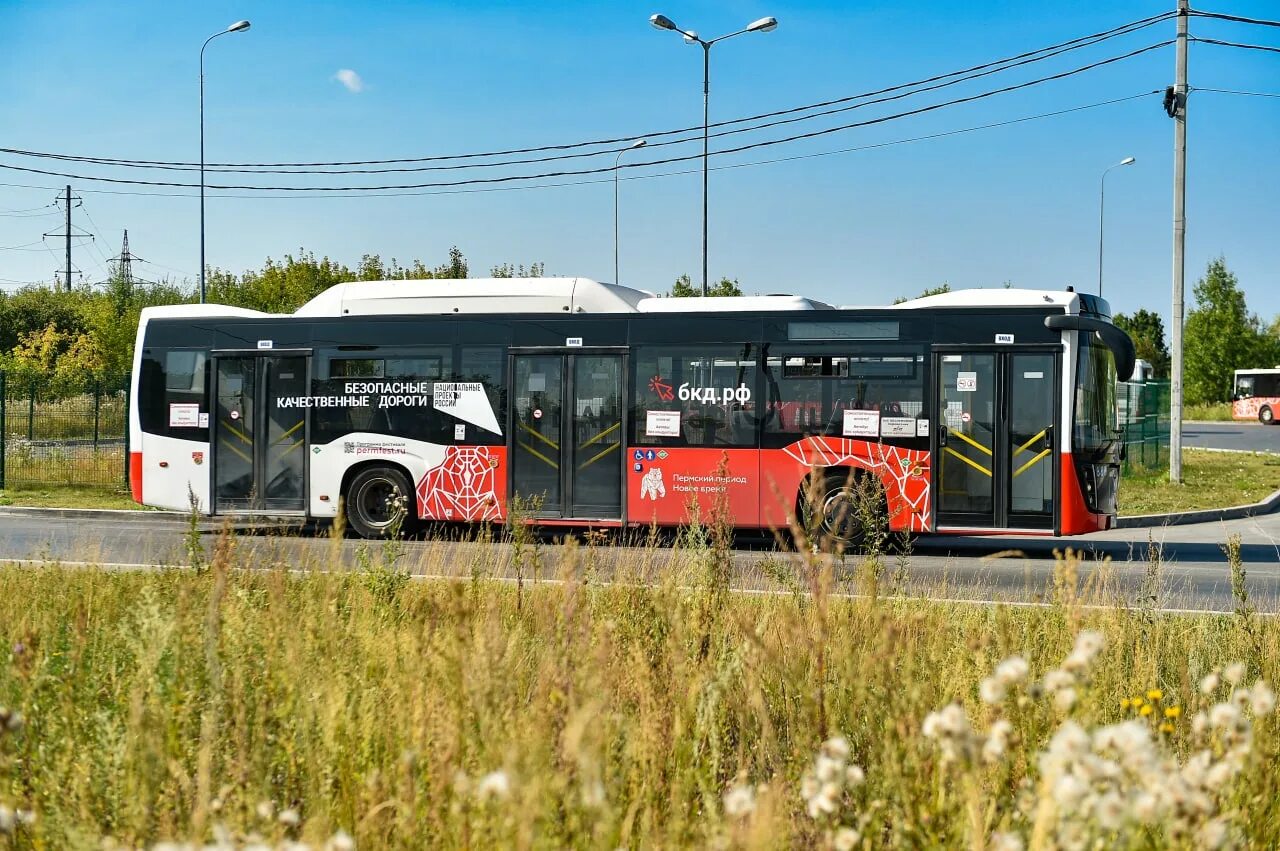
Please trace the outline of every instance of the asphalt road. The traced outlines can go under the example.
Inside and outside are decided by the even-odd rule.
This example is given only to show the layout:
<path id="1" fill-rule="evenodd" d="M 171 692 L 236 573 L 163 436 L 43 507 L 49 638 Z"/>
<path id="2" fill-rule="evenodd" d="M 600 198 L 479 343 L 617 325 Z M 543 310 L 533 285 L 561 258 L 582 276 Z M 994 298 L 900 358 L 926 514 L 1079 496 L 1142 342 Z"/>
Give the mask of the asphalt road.
<path id="1" fill-rule="evenodd" d="M 1214 423 L 1186 422 L 1183 426 L 1184 445 L 1189 447 L 1257 451 L 1280 453 L 1280 426 L 1264 426 L 1257 422 Z"/>
<path id="2" fill-rule="evenodd" d="M 904 567 L 908 593 L 939 599 L 1037 604 L 1052 595 L 1056 552 L 1071 547 L 1082 555 L 1078 573 L 1087 598 L 1100 604 L 1136 605 L 1142 595 L 1152 545 L 1160 552 L 1160 607 L 1174 609 L 1233 611 L 1229 563 L 1222 543 L 1237 534 L 1252 605 L 1262 613 L 1280 613 L 1280 515 L 1165 528 L 1120 530 L 1068 539 L 996 538 L 927 538 L 916 542 L 911 552 L 884 558 L 886 574 Z M 0 559 L 38 565 L 57 563 L 139 569 L 187 564 L 184 523 L 131 519 L 40 519 L 0 510 Z M 644 548 L 613 545 L 570 549 L 545 541 L 537 547 L 541 576 L 551 578 L 566 570 L 589 571 L 597 580 L 654 581 L 689 569 L 688 556 L 669 547 Z M 235 537 L 235 550 L 242 563 L 266 569 L 349 569 L 358 565 L 361 551 L 377 557 L 381 544 L 244 530 Z M 515 573 L 510 546 L 483 543 L 423 540 L 406 542 L 400 565 L 418 575 L 466 577 L 478 574 L 510 579 Z M 799 556 L 775 552 L 771 542 L 741 537 L 733 554 L 733 584 L 743 592 L 786 592 L 800 574 Z M 859 589 L 853 577 L 863 558 L 850 555 L 837 569 L 843 591 Z M 205 552 L 214 550 L 216 532 L 201 535 Z"/>

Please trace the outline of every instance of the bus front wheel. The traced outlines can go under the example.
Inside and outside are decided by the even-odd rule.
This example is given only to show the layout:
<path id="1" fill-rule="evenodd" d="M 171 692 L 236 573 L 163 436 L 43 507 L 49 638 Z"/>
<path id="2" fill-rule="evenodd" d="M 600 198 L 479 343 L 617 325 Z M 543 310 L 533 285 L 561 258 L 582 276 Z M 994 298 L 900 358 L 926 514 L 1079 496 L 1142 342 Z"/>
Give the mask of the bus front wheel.
<path id="1" fill-rule="evenodd" d="M 1259 411 L 1259 419 L 1262 424 L 1267 425 L 1273 425 L 1275 421 L 1274 413 L 1270 406 L 1262 406 Z"/>
<path id="2" fill-rule="evenodd" d="M 351 481 L 345 501 L 347 523 L 357 534 L 366 539 L 387 537 L 397 530 L 404 530 L 413 515 L 414 495 L 408 477 L 398 468 L 387 466 L 372 466 L 360 470 Z"/>

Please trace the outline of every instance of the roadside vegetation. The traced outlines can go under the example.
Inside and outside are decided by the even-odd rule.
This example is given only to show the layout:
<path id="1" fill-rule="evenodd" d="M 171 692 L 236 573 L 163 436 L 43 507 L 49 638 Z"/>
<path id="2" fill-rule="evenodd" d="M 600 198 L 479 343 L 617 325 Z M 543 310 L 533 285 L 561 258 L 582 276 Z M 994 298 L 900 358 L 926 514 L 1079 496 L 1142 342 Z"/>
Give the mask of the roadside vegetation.
<path id="1" fill-rule="evenodd" d="M 1280 773 L 1273 684 L 1280 675 L 1280 624 L 1252 610 L 1236 548 L 1237 612 L 1229 615 L 1162 615 L 1161 562 L 1153 547 L 1141 596 L 1119 600 L 1102 568 L 1088 575 L 1073 553 L 1063 555 L 1040 608 L 944 604 L 907 593 L 905 561 L 885 550 L 882 531 L 869 529 L 870 552 L 860 558 L 814 554 L 799 529 L 801 555 L 762 567 L 763 595 L 734 593 L 730 528 L 723 522 L 681 530 L 675 548 L 649 546 L 617 574 L 605 576 L 606 540 L 543 544 L 518 523 L 503 539 L 461 549 L 425 548 L 413 563 L 397 540 L 363 546 L 352 570 L 318 571 L 339 562 L 337 543 L 308 562 L 248 563 L 229 533 L 207 546 L 193 535 L 185 563 L 157 573 L 62 569 L 56 564 L 0 567 L 0 847 L 135 847 L 161 841 L 309 848 L 812 847 L 1270 847 L 1280 842 Z M 411 573 L 456 577 L 410 581 Z"/>
<path id="2" fill-rule="evenodd" d="M 1209 403 L 1184 406 L 1184 420 L 1188 421 L 1221 422 L 1228 422 L 1233 421 L 1232 408 L 1229 402 Z"/>
<path id="3" fill-rule="evenodd" d="M 1119 491 L 1120 514 L 1128 516 L 1227 507 L 1258 502 L 1280 489 L 1280 456 L 1268 453 L 1218 452 L 1184 448 L 1183 461 L 1183 484 L 1176 485 L 1169 482 L 1167 465 L 1154 469 L 1131 466 L 1123 471 Z"/>
<path id="4" fill-rule="evenodd" d="M 146 510 L 132 500 L 128 492 L 118 486 L 66 485 L 17 486 L 0 489 L 0 506 L 17 506 L 51 508 L 68 508 Z"/>

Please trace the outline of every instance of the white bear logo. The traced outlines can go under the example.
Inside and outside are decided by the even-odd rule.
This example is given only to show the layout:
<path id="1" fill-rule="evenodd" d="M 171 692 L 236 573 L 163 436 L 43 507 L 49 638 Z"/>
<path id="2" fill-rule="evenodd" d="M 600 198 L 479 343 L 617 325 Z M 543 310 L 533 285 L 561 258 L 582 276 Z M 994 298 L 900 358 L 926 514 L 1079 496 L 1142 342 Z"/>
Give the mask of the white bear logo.
<path id="1" fill-rule="evenodd" d="M 656 502 L 658 497 L 665 497 L 665 489 L 661 468 L 653 467 L 644 475 L 641 481 L 641 499 L 648 497 Z"/>

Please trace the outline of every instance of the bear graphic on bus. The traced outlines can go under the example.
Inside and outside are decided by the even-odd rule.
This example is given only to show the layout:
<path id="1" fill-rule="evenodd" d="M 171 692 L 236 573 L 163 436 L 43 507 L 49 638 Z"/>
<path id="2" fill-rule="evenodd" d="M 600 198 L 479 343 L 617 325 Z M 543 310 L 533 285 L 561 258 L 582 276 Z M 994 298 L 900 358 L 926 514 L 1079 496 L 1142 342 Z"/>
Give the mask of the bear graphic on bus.
<path id="1" fill-rule="evenodd" d="M 655 501 L 660 497 L 665 497 L 666 493 L 661 469 L 653 466 L 643 477 L 641 481 L 641 490 L 640 495 L 641 499 L 648 498 Z"/>

